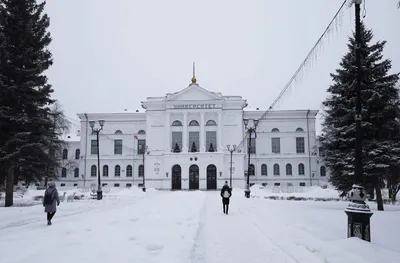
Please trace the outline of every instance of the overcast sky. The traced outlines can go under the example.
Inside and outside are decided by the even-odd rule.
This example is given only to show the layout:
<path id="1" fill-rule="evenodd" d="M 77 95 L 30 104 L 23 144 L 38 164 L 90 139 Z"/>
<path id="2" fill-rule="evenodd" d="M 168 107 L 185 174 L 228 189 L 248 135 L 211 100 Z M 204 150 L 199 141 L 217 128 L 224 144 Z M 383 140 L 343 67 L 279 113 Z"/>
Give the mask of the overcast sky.
<path id="1" fill-rule="evenodd" d="M 151 96 L 163 96 L 169 92 L 176 92 L 188 86 L 192 73 L 192 62 L 196 61 L 196 74 L 199 85 L 208 90 L 228 95 L 242 95 L 251 107 L 268 108 L 293 74 L 335 14 L 343 0 L 200 0 L 70 0 L 58 1 L 47 1 L 46 11 L 51 19 L 50 31 L 54 40 L 50 47 L 54 57 L 54 66 L 48 71 L 49 81 L 55 89 L 54 96 L 60 101 L 69 117 L 78 120 L 76 113 L 87 112 L 120 112 L 126 108 L 132 110 L 141 108 L 140 102 Z M 326 96 L 326 90 L 331 82 L 329 74 L 336 69 L 341 58 L 347 50 L 347 38 L 354 28 L 354 6 L 350 8 L 346 6 L 335 29 L 324 42 L 320 50 L 305 74 L 294 83 L 287 94 L 275 109 L 321 109 L 321 103 Z M 366 26 L 373 29 L 376 41 L 384 39 L 388 41 L 384 55 L 393 60 L 393 72 L 400 72 L 400 11 L 397 7 L 397 0 L 366 0 Z"/>

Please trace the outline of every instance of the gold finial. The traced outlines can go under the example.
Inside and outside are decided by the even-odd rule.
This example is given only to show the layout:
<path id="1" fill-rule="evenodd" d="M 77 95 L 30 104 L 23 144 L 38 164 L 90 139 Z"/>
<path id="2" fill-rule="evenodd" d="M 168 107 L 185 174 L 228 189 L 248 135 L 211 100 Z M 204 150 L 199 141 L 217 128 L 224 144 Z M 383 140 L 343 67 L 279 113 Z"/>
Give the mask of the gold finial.
<path id="1" fill-rule="evenodd" d="M 195 75 L 195 62 L 193 62 L 193 76 L 191 82 L 192 80 L 192 84 L 196 84 L 197 81 Z"/>

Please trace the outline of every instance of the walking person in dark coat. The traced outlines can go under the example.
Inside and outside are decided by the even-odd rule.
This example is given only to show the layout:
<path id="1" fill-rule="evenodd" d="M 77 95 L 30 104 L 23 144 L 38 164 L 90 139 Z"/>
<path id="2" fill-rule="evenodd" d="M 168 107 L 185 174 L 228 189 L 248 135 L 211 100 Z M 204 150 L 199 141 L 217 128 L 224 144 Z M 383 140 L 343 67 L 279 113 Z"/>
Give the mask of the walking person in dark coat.
<path id="1" fill-rule="evenodd" d="M 48 183 L 48 187 L 46 190 L 44 194 L 43 203 L 44 208 L 45 206 L 44 212 L 47 213 L 47 219 L 48 225 L 51 225 L 51 221 L 55 214 L 57 209 L 57 207 L 60 203 L 59 195 L 54 182 L 50 182 Z"/>
<path id="2" fill-rule="evenodd" d="M 230 198 L 232 194 L 231 189 L 228 185 L 228 183 L 229 182 L 225 181 L 225 185 L 223 186 L 221 190 L 221 194 L 220 194 L 222 198 L 223 207 L 223 211 L 225 214 L 229 214 L 228 213 Z"/>

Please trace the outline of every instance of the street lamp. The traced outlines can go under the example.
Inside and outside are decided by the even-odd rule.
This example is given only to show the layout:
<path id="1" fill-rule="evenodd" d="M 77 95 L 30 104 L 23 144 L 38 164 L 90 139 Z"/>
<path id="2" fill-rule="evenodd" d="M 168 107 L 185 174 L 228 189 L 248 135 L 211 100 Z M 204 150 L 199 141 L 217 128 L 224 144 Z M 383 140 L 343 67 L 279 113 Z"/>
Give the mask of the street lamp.
<path id="1" fill-rule="evenodd" d="M 256 139 L 256 129 L 258 125 L 259 121 L 258 119 L 247 119 L 243 119 L 244 124 L 246 132 L 248 133 L 248 165 L 247 180 L 245 192 L 245 196 L 246 198 L 250 198 L 250 164 L 251 138 L 252 134 L 254 133 Z M 253 126 L 252 127 L 248 126 L 250 120 L 254 121 L 253 122 Z"/>
<path id="2" fill-rule="evenodd" d="M 145 181 L 145 154 L 148 148 L 148 147 L 146 144 L 143 149 L 143 145 L 139 145 L 139 149 L 143 157 L 143 185 L 143 189 L 142 187 L 143 192 L 146 192 Z"/>
<path id="3" fill-rule="evenodd" d="M 105 122 L 104 120 L 99 120 L 99 122 L 100 128 L 94 128 L 95 124 L 95 121 L 90 121 L 89 123 L 92 130 L 92 133 L 96 133 L 97 139 L 97 150 L 98 168 L 98 185 L 97 196 L 97 200 L 102 200 L 102 193 L 101 184 L 100 167 L 100 163 L 99 144 L 99 134 L 102 129 L 103 131 L 103 127 Z"/>
<path id="4" fill-rule="evenodd" d="M 230 187 L 232 190 L 232 157 L 233 153 L 236 149 L 236 145 L 233 145 L 232 149 L 229 144 L 228 146 L 227 144 L 227 148 L 230 153 Z"/>

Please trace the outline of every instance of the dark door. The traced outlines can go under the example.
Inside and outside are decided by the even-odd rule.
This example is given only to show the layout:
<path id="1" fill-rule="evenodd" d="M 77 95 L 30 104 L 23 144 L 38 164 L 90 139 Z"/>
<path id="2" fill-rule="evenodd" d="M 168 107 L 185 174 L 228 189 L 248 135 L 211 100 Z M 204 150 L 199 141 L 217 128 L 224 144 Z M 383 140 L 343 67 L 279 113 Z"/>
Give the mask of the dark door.
<path id="1" fill-rule="evenodd" d="M 191 165 L 189 169 L 189 189 L 199 189 L 199 167 L 196 165 Z"/>
<path id="2" fill-rule="evenodd" d="M 181 169 L 180 165 L 174 165 L 172 168 L 172 190 L 181 190 Z"/>
<path id="3" fill-rule="evenodd" d="M 212 165 L 208 165 L 207 170 L 207 189 L 210 190 L 216 190 L 217 188 L 217 171 L 216 166 L 211 164 Z"/>

